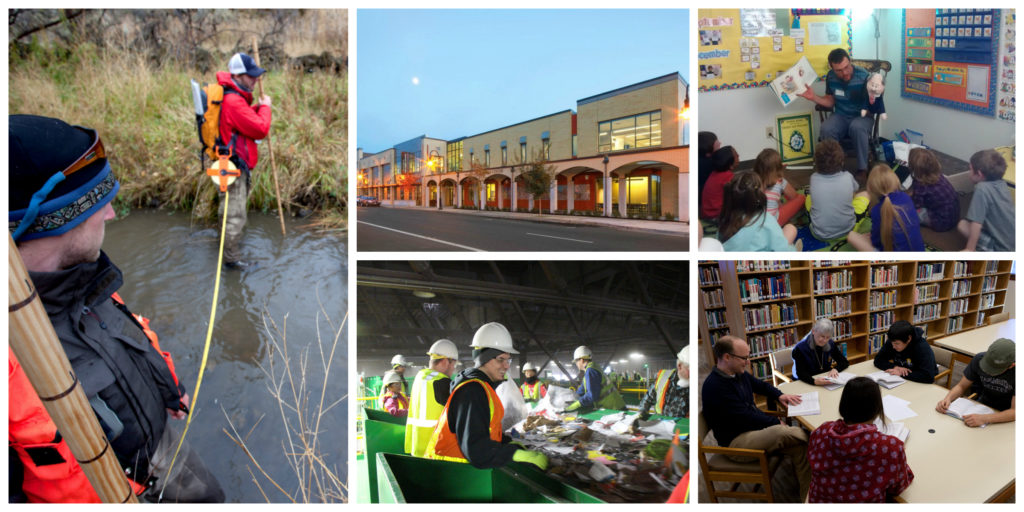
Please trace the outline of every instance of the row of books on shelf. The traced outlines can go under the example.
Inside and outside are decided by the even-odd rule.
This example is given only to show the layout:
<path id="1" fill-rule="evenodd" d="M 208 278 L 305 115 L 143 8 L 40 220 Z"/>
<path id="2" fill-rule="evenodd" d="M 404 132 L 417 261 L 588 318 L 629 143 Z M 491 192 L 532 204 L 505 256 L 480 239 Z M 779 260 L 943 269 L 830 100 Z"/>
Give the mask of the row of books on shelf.
<path id="1" fill-rule="evenodd" d="M 832 272 L 822 271 L 814 273 L 814 287 L 815 293 L 827 293 L 844 291 L 852 288 L 853 274 L 850 270 L 842 270 L 844 271 Z"/>
<path id="2" fill-rule="evenodd" d="M 884 343 L 887 335 L 884 333 L 875 334 L 869 335 L 867 348 L 869 355 L 876 354 Z"/>
<path id="3" fill-rule="evenodd" d="M 740 293 L 742 302 L 752 302 L 766 300 L 773 300 L 791 297 L 791 286 L 789 274 L 784 274 L 779 276 L 757 277 L 745 279 L 740 282 Z"/>
<path id="4" fill-rule="evenodd" d="M 819 318 L 850 314 L 852 310 L 852 297 L 849 295 L 840 295 L 823 298 L 817 298 L 814 300 L 815 314 L 815 318 Z"/>
<path id="5" fill-rule="evenodd" d="M 982 292 L 987 292 L 994 291 L 997 287 L 997 276 L 986 276 L 983 281 Z"/>
<path id="6" fill-rule="evenodd" d="M 955 261 L 954 264 L 954 270 L 953 277 L 967 277 L 971 275 L 970 265 L 970 261 Z"/>
<path id="7" fill-rule="evenodd" d="M 712 266 L 699 266 L 699 274 L 700 284 L 705 286 L 712 285 L 720 285 L 721 281 L 718 267 Z"/>
<path id="8" fill-rule="evenodd" d="M 745 323 L 748 330 L 763 329 L 788 325 L 798 322 L 796 304 L 783 304 L 775 303 L 756 307 L 750 307 L 743 310 Z"/>
<path id="9" fill-rule="evenodd" d="M 942 314 L 941 309 L 942 303 L 933 303 L 931 304 L 927 304 L 915 306 L 914 310 L 913 319 L 914 323 L 933 320 L 939 318 Z"/>
<path id="10" fill-rule="evenodd" d="M 986 274 L 998 272 L 998 267 L 999 261 L 995 260 L 986 262 L 985 271 Z"/>
<path id="11" fill-rule="evenodd" d="M 814 261 L 814 267 L 819 268 L 826 268 L 846 266 L 852 264 L 852 260 L 826 260 L 822 261 Z"/>
<path id="12" fill-rule="evenodd" d="M 984 321 L 986 316 L 986 312 L 982 311 L 978 313 L 976 325 L 979 326 L 984 324 Z"/>
<path id="13" fill-rule="evenodd" d="M 713 329 L 717 328 L 728 327 L 725 311 L 723 310 L 706 310 L 705 315 L 707 322 L 709 328 Z"/>
<path id="14" fill-rule="evenodd" d="M 770 379 L 772 371 L 769 360 L 760 360 L 758 361 L 751 361 L 750 370 L 751 374 L 755 377 L 762 380 Z"/>
<path id="15" fill-rule="evenodd" d="M 996 295 L 993 293 L 989 294 L 985 294 L 981 296 L 980 305 L 981 308 L 988 308 L 996 306 Z"/>
<path id="16" fill-rule="evenodd" d="M 916 287 L 917 295 L 917 302 L 925 302 L 939 299 L 939 293 L 940 289 L 938 283 L 932 283 L 934 284 L 919 285 Z"/>
<path id="17" fill-rule="evenodd" d="M 871 291 L 869 298 L 869 309 L 874 310 L 897 306 L 897 299 L 898 295 L 897 290 L 893 289 L 892 290 L 878 291 Z"/>
<path id="18" fill-rule="evenodd" d="M 740 272 L 762 271 L 781 270 L 787 270 L 791 268 L 791 262 L 787 260 L 755 261 L 756 260 L 743 260 L 736 262 L 736 270 Z"/>
<path id="19" fill-rule="evenodd" d="M 963 329 L 964 316 L 955 316 L 948 319 L 946 333 L 949 334 L 957 332 Z"/>
<path id="20" fill-rule="evenodd" d="M 970 295 L 971 291 L 971 280 L 958 280 L 953 282 L 952 289 L 952 297 L 960 297 Z"/>
<path id="21" fill-rule="evenodd" d="M 833 322 L 834 331 L 833 336 L 833 340 L 843 340 L 852 337 L 852 322 L 848 319 L 841 319 Z"/>
<path id="22" fill-rule="evenodd" d="M 955 299 L 950 301 L 949 304 L 948 314 L 953 315 L 963 314 L 967 312 L 968 308 L 968 301 L 967 297 L 962 299 Z"/>
<path id="23" fill-rule="evenodd" d="M 944 278 L 944 262 L 928 263 L 923 263 L 919 262 L 917 269 L 917 281 L 923 281 L 940 280 Z"/>
<path id="24" fill-rule="evenodd" d="M 789 347 L 793 346 L 798 342 L 797 333 L 795 327 L 746 337 L 751 350 L 751 357 L 757 357 Z"/>
<path id="25" fill-rule="evenodd" d="M 898 266 L 894 265 L 889 266 L 877 267 L 871 268 L 871 287 L 888 286 L 898 285 Z"/>
<path id="26" fill-rule="evenodd" d="M 720 288 L 715 289 L 701 291 L 705 308 L 720 308 L 725 306 L 724 290 Z"/>
<path id="27" fill-rule="evenodd" d="M 887 330 L 895 319 L 895 312 L 891 310 L 875 313 L 871 313 L 869 317 L 869 331 L 873 332 Z"/>

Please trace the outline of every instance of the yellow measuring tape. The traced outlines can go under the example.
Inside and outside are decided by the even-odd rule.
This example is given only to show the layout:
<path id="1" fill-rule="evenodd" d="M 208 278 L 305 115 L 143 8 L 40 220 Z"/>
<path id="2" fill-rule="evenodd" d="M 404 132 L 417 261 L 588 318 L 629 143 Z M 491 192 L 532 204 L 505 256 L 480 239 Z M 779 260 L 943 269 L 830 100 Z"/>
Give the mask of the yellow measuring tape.
<path id="1" fill-rule="evenodd" d="M 171 477 L 173 468 L 188 431 L 197 404 L 203 376 L 206 368 L 218 301 L 226 227 L 226 221 L 228 213 L 229 192 L 225 189 L 225 197 L 224 212 L 221 229 L 214 292 L 208 328 L 203 351 L 202 359 L 186 421 L 185 427 L 174 453 L 171 463 L 164 478 L 169 481 Z M 158 502 L 162 501 L 163 495 L 167 485 L 165 481 L 158 498 Z"/>

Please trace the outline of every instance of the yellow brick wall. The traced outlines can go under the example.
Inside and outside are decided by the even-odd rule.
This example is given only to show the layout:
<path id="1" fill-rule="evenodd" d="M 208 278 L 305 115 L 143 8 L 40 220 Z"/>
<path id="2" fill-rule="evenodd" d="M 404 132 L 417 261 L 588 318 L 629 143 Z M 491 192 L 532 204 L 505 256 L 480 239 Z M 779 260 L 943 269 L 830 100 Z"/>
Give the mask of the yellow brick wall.
<path id="1" fill-rule="evenodd" d="M 475 161 L 483 165 L 485 159 L 484 147 L 489 144 L 492 168 L 501 166 L 501 142 L 506 140 L 508 151 L 508 164 L 516 163 L 520 149 L 520 136 L 527 136 L 527 158 L 531 159 L 542 148 L 541 135 L 544 131 L 550 131 L 550 160 L 570 159 L 572 155 L 572 124 L 572 112 L 564 112 L 463 139 L 462 157 L 464 170 L 469 168 L 469 153 L 472 148 Z"/>
<path id="2" fill-rule="evenodd" d="M 594 156 L 598 154 L 598 124 L 602 122 L 661 109 L 661 148 L 678 146 L 680 124 L 678 115 L 683 106 L 678 99 L 683 96 L 680 90 L 682 86 L 679 80 L 670 80 L 650 87 L 624 93 L 605 99 L 578 105 L 577 129 L 578 135 L 578 157 Z"/>

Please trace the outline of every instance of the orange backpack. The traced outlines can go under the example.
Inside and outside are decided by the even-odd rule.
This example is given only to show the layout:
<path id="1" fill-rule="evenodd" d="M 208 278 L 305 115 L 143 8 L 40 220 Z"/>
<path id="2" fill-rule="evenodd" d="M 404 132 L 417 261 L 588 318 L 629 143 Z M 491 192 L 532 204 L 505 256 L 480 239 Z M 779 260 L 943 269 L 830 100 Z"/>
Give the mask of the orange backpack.
<path id="1" fill-rule="evenodd" d="M 192 79 L 191 84 L 199 141 L 202 146 L 201 159 L 204 154 L 212 160 L 217 160 L 219 147 L 221 151 L 234 145 L 234 135 L 230 144 L 226 144 L 221 140 L 219 121 L 224 94 L 238 94 L 232 90 L 226 90 L 221 84 L 213 83 L 200 85 L 196 80 Z"/>

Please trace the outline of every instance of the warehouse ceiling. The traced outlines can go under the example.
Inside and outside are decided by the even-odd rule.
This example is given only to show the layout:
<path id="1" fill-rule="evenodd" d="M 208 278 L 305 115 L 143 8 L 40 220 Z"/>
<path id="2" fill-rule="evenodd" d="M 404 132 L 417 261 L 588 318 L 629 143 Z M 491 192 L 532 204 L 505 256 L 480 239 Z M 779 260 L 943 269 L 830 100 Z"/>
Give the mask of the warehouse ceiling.
<path id="1" fill-rule="evenodd" d="M 469 344 L 476 329 L 487 322 L 498 321 L 508 328 L 521 355 L 514 363 L 514 367 L 526 360 L 542 365 L 554 358 L 574 374 L 571 364 L 572 351 L 580 344 L 588 345 L 601 365 L 624 359 L 634 366 L 640 361 L 629 356 L 638 352 L 652 368 L 671 367 L 677 351 L 688 343 L 688 270 L 686 262 L 524 261 L 361 261 L 357 268 L 357 360 L 373 373 L 386 366 L 392 356 L 401 353 L 418 365 L 424 364 L 426 351 L 436 339 L 447 338 L 457 343 L 463 363 L 471 365 Z M 552 361 L 546 369 L 553 370 L 558 364 Z"/>

